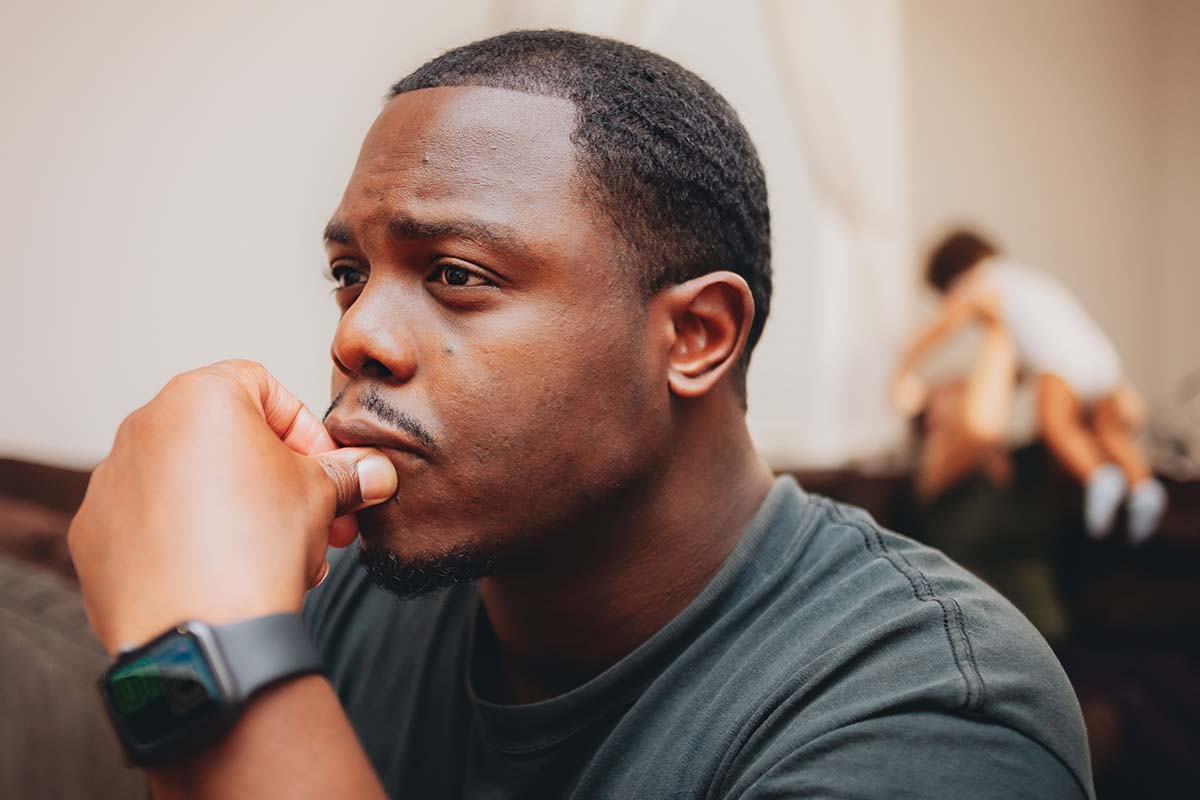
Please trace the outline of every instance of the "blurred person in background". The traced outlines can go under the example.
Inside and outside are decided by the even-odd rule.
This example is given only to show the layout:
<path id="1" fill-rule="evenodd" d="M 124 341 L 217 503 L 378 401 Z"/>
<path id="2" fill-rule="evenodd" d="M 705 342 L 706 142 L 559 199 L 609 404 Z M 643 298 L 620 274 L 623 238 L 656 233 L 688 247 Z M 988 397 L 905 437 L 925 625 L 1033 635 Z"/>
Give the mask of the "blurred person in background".
<path id="1" fill-rule="evenodd" d="M 941 424 L 949 433 L 928 438 L 935 450 L 927 453 L 920 482 L 926 494 L 943 487 L 978 464 L 991 474 L 1004 474 L 1004 467 L 995 467 L 1019 369 L 1036 379 L 1038 424 L 1042 435 L 1055 458 L 1085 487 L 1084 518 L 1089 534 L 1100 539 L 1111 533 L 1119 506 L 1128 497 L 1128 533 L 1135 544 L 1152 536 L 1166 508 L 1167 496 L 1136 441 L 1135 432 L 1144 422 L 1144 408 L 1135 390 L 1124 380 L 1115 347 L 1066 287 L 1049 275 L 1004 256 L 996 246 L 973 231 L 961 230 L 949 234 L 931 253 L 926 274 L 927 282 L 945 298 L 940 316 L 916 337 L 902 358 L 893 389 L 893 401 L 902 412 L 912 415 L 926 405 L 929 394 L 914 370 L 931 349 L 967 323 L 976 322 L 984 328 L 984 341 L 955 411 L 956 425 Z"/>

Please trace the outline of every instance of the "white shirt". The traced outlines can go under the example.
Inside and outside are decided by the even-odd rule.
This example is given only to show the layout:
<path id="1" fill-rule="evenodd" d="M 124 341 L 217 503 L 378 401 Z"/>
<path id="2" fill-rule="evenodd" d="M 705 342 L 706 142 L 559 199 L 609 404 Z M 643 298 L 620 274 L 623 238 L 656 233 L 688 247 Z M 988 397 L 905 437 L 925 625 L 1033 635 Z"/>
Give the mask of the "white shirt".
<path id="1" fill-rule="evenodd" d="M 1114 391 L 1121 381 L 1121 368 L 1118 355 L 1112 342 L 1067 288 L 1052 276 L 1025 266 L 1008 258 L 993 257 L 978 265 L 981 274 L 972 283 L 973 291 L 991 291 L 998 294 L 1001 318 L 1013 339 L 1020 360 L 1026 368 L 1036 373 L 1052 373 L 1064 380 L 1084 403 L 1095 401 Z"/>

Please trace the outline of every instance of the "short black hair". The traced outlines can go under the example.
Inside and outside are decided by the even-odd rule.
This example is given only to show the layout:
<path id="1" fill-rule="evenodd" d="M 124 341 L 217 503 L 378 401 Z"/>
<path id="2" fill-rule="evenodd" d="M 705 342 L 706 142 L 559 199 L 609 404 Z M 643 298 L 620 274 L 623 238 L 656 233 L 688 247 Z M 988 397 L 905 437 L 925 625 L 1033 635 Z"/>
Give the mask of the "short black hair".
<path id="1" fill-rule="evenodd" d="M 706 82 L 670 59 L 622 42 L 580 33 L 555 30 L 520 30 L 488 38 L 443 53 L 393 85 L 388 99 L 409 91 L 444 86 L 486 86 L 570 99 L 577 108 L 577 125 L 572 137 L 588 187 L 637 261 L 637 276 L 646 295 L 713 271 L 727 269 L 747 280 L 755 305 L 755 316 L 738 369 L 738 387 L 745 394 L 745 371 L 768 315 L 771 295 L 770 230 L 765 176 L 756 150 L 731 105 Z"/>
<path id="2" fill-rule="evenodd" d="M 954 279 L 984 259 L 998 254 L 999 250 L 993 243 L 976 232 L 966 229 L 957 229 L 944 236 L 930 254 L 926 274 L 927 282 L 940 292 L 946 292 Z"/>

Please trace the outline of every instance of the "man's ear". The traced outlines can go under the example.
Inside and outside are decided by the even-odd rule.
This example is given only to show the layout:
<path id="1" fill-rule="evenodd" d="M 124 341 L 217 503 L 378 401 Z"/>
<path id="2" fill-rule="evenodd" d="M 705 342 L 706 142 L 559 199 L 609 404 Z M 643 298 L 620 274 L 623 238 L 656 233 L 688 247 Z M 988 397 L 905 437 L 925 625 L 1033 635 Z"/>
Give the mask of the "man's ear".
<path id="1" fill-rule="evenodd" d="M 754 317 L 754 303 L 749 287 L 743 278 L 729 271 L 717 271 L 662 290 L 652 301 L 672 321 L 673 333 L 669 355 L 669 385 L 672 392 L 680 397 L 693 398 L 706 394 L 734 368 L 744 348 Z"/>

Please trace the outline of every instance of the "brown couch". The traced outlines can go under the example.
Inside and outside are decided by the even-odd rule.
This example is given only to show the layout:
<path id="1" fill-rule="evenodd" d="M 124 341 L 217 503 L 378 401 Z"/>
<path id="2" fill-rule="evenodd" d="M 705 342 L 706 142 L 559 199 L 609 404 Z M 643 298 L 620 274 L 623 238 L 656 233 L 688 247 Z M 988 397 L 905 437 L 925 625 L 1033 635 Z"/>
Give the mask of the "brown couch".
<path id="1" fill-rule="evenodd" d="M 83 495 L 88 473 L 0 460 L 0 798 L 35 800 L 98 798 L 117 800 L 148 796 L 143 774 L 126 767 L 97 695 L 96 682 L 109 660 L 89 627 L 74 581 L 74 574 L 66 549 L 66 533 L 71 515 Z"/>

